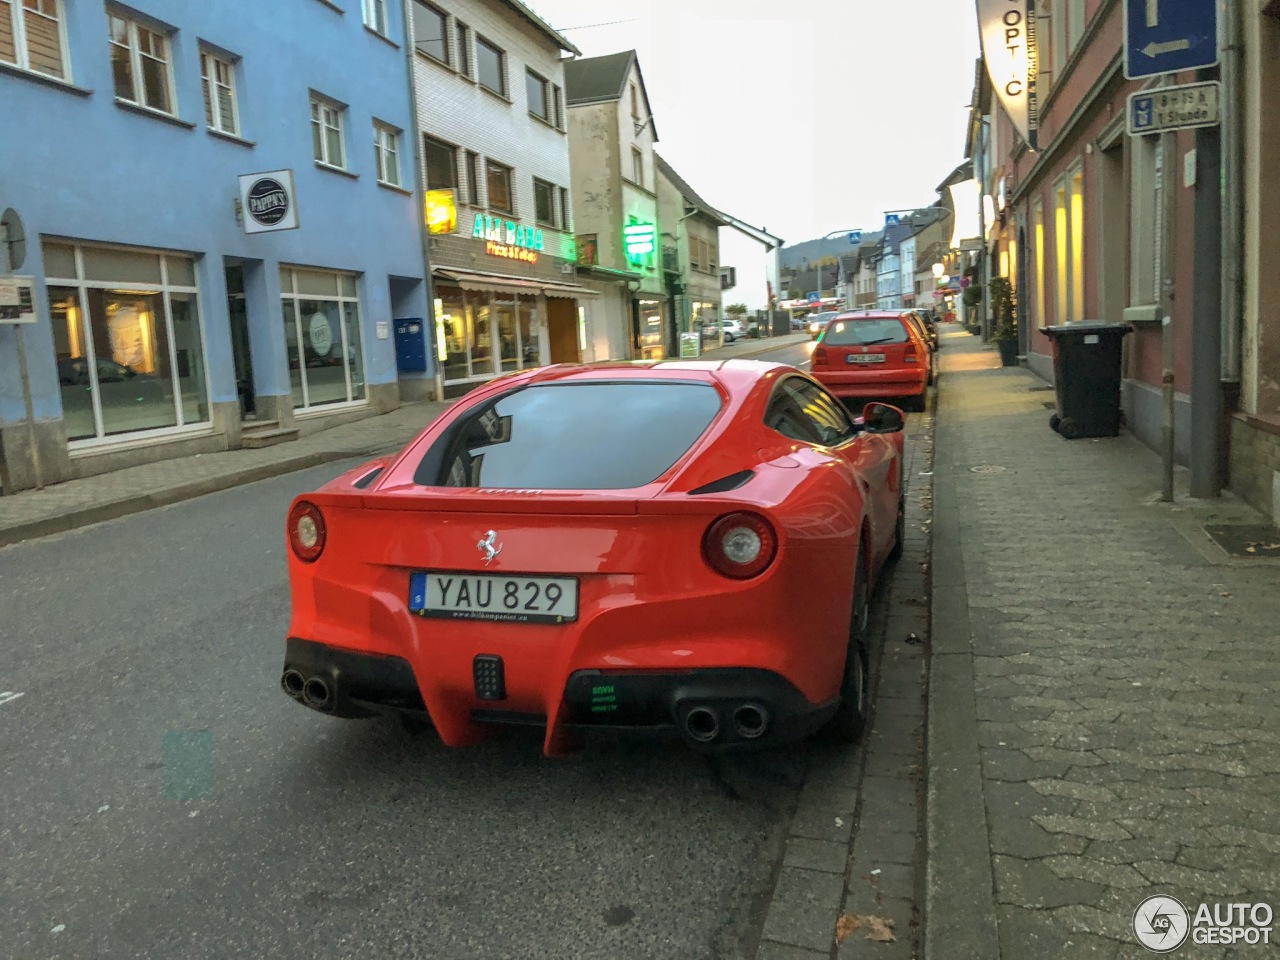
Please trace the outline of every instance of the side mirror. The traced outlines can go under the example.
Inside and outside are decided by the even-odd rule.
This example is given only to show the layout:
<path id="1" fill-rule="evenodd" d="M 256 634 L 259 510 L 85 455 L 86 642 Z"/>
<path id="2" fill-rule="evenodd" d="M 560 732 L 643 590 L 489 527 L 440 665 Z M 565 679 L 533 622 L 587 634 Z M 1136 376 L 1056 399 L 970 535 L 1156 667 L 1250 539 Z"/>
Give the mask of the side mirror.
<path id="1" fill-rule="evenodd" d="M 873 401 L 865 406 L 862 414 L 862 418 L 867 432 L 876 433 L 893 433 L 901 431 L 905 424 L 905 418 L 903 412 L 898 408 L 888 404 Z"/>

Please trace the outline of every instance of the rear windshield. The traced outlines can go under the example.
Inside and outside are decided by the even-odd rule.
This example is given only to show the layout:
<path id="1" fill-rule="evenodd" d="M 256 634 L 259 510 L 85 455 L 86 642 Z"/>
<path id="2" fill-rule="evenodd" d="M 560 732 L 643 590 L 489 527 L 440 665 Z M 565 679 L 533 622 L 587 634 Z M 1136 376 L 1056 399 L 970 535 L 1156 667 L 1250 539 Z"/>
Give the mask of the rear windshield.
<path id="1" fill-rule="evenodd" d="M 507 393 L 469 412 L 434 443 L 417 469 L 414 481 L 428 486 L 539 489 L 626 489 L 651 483 L 684 455 L 710 424 L 721 408 L 721 396 L 711 384 L 682 382 L 632 381 L 534 385 Z"/>
<path id="2" fill-rule="evenodd" d="M 908 335 L 903 321 L 897 318 L 868 318 L 864 319 L 850 319 L 834 322 L 829 325 L 822 339 L 823 343 L 831 345 L 861 345 L 885 343 L 900 343 L 908 341 Z"/>

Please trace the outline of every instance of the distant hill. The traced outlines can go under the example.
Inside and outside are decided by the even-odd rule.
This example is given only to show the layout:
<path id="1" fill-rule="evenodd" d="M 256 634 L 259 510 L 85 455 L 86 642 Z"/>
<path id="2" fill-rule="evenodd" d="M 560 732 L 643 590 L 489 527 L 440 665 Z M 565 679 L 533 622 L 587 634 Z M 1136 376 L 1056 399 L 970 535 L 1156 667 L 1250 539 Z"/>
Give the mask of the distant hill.
<path id="1" fill-rule="evenodd" d="M 793 244 L 784 245 L 779 252 L 781 267 L 797 270 L 820 259 L 831 260 L 841 255 L 852 252 L 856 248 L 848 242 L 847 237 L 842 236 L 825 239 L 815 239 Z"/>

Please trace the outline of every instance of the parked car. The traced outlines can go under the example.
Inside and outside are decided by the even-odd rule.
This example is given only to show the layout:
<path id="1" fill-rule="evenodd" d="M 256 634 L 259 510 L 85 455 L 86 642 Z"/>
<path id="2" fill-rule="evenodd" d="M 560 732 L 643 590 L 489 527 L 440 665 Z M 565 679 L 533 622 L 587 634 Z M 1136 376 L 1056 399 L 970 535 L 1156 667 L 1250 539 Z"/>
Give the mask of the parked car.
<path id="1" fill-rule="evenodd" d="M 926 338 L 931 350 L 935 353 L 939 348 L 940 342 L 936 326 L 929 313 L 921 309 L 915 309 L 907 312 L 916 321 L 921 332 Z"/>
<path id="2" fill-rule="evenodd" d="M 904 311 L 887 311 L 869 311 L 841 314 L 829 322 L 821 334 L 811 356 L 810 368 L 812 375 L 838 397 L 858 399 L 892 397 L 903 397 L 906 408 L 922 412 L 925 408 L 927 387 L 933 381 L 932 354 L 916 324 Z"/>
<path id="3" fill-rule="evenodd" d="M 839 311 L 825 311 L 811 315 L 808 319 L 808 330 L 812 338 L 816 339 L 819 335 L 827 323 L 833 318 L 839 315 Z"/>
<path id="4" fill-rule="evenodd" d="M 747 328 L 741 320 L 729 318 L 725 318 L 720 321 L 720 326 L 723 331 L 723 338 L 726 343 L 733 342 L 737 339 L 744 338 L 748 335 Z"/>
<path id="5" fill-rule="evenodd" d="M 731 360 L 721 365 L 611 363 L 535 369 L 512 374 L 469 393 L 397 454 L 369 462 L 294 500 L 285 523 L 292 606 L 281 683 L 295 701 L 333 717 L 356 718 L 387 712 L 431 724 L 448 747 L 475 743 L 503 724 L 545 725 L 544 753 L 564 752 L 576 735 L 605 730 L 678 735 L 693 748 L 742 747 L 795 741 L 824 728 L 846 741 L 858 738 L 867 718 L 867 608 L 878 574 L 903 545 L 902 411 L 885 404 L 869 404 L 856 421 L 816 380 L 789 365 Z"/>

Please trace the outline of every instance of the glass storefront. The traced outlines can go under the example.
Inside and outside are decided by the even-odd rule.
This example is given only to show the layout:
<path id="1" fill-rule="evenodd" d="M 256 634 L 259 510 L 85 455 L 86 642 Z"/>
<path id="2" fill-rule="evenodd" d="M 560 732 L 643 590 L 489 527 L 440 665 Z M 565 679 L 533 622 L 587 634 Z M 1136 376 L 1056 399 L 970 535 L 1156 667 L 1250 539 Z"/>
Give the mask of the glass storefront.
<path id="1" fill-rule="evenodd" d="M 441 361 L 445 383 L 487 379 L 502 373 L 543 365 L 537 318 L 537 299 L 534 295 L 470 290 L 441 285 L 436 289 L 443 346 L 446 352 Z"/>
<path id="2" fill-rule="evenodd" d="M 294 409 L 301 410 L 332 404 L 362 401 L 366 397 L 359 308 L 355 274 L 283 267 L 280 271 L 283 319 Z"/>
<path id="3" fill-rule="evenodd" d="M 663 301 L 655 299 L 639 299 L 639 328 L 641 355 L 642 359 L 662 359 L 666 356 Z"/>
<path id="4" fill-rule="evenodd" d="M 65 428 L 69 442 L 209 423 L 209 396 L 194 263 L 190 256 L 49 241 L 42 245 Z"/>

